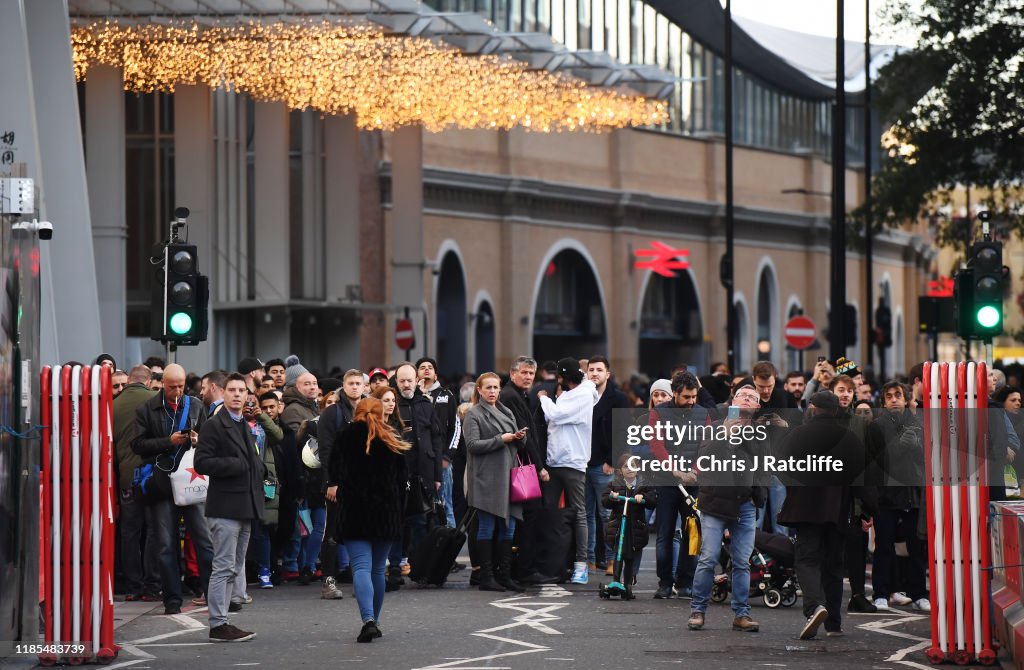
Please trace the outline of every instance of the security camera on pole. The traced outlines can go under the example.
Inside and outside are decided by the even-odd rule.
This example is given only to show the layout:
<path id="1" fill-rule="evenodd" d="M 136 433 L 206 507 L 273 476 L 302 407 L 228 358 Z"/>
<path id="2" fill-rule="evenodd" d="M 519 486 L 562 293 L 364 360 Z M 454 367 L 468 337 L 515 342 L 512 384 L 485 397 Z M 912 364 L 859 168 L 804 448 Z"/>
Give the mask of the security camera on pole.
<path id="1" fill-rule="evenodd" d="M 187 219 L 190 213 L 187 208 L 180 207 L 174 210 L 174 218 L 170 224 L 170 235 L 168 241 L 155 249 L 151 262 L 160 267 L 154 278 L 151 309 L 151 338 L 167 345 L 167 362 L 173 362 L 177 347 L 195 345 L 206 340 L 208 327 L 208 278 L 198 272 L 197 247 L 187 243 Z"/>

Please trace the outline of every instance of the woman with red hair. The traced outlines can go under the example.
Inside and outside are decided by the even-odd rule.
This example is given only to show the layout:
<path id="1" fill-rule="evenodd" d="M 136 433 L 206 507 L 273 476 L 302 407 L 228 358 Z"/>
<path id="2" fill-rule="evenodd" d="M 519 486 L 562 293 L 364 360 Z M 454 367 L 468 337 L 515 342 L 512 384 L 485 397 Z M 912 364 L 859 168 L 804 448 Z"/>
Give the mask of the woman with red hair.
<path id="1" fill-rule="evenodd" d="M 407 475 L 404 453 L 411 445 L 402 441 L 385 420 L 382 401 L 375 398 L 363 398 L 356 406 L 352 421 L 338 436 L 330 462 L 331 480 L 339 483 L 338 498 L 340 505 L 340 535 L 349 552 L 353 577 L 353 586 L 363 624 L 357 642 L 370 642 L 383 636 L 378 626 L 385 593 L 384 565 L 393 542 L 400 541 L 404 512 L 404 498 Z"/>

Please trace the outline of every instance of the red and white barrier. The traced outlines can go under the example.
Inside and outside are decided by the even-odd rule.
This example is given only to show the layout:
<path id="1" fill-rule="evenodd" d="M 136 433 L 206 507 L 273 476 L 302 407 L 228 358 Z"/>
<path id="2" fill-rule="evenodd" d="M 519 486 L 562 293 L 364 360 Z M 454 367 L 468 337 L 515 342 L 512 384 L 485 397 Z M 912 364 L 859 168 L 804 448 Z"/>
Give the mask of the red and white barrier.
<path id="1" fill-rule="evenodd" d="M 985 665 L 994 664 L 995 658 L 990 621 L 990 572 L 992 564 L 989 547 L 988 438 L 986 413 L 988 388 L 986 364 L 961 363 L 924 363 L 925 433 L 925 472 L 928 531 L 932 643 L 926 654 L 931 663 L 950 661 L 963 665 L 977 661 Z"/>
<path id="2" fill-rule="evenodd" d="M 105 367 L 44 367 L 41 376 L 41 413 L 49 425 L 43 429 L 41 522 L 42 547 L 40 596 L 44 604 L 44 645 L 55 650 L 38 655 L 41 664 L 50 665 L 62 661 L 75 665 L 90 661 L 108 663 L 116 656 L 119 648 L 113 641 L 113 592 L 115 475 L 113 471 L 112 420 L 112 391 L 110 369 Z"/>

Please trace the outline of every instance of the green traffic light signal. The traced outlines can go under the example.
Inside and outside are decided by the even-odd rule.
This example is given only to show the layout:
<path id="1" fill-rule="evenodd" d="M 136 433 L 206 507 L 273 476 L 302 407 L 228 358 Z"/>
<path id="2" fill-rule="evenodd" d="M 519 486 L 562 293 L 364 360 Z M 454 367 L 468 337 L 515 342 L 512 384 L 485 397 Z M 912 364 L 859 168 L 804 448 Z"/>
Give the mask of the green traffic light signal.
<path id="1" fill-rule="evenodd" d="M 976 315 L 977 322 L 982 328 L 989 329 L 997 328 L 1001 320 L 1001 315 L 999 310 L 995 307 L 991 305 L 986 305 L 979 308 Z"/>
<path id="2" fill-rule="evenodd" d="M 192 330 L 193 324 L 192 318 L 187 313 L 181 312 L 176 312 L 170 317 L 169 324 L 170 330 L 177 335 L 183 335 L 187 334 Z"/>

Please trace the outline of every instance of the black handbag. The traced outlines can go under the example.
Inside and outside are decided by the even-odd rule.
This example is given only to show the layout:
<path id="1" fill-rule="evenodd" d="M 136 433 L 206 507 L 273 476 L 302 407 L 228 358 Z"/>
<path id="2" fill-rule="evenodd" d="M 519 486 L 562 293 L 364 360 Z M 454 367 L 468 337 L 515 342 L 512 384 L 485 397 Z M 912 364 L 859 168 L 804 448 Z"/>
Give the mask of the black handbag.
<path id="1" fill-rule="evenodd" d="M 407 482 L 405 513 L 406 517 L 418 516 L 432 511 L 433 507 L 433 495 L 427 492 L 426 487 L 420 475 L 412 475 Z"/>

